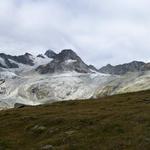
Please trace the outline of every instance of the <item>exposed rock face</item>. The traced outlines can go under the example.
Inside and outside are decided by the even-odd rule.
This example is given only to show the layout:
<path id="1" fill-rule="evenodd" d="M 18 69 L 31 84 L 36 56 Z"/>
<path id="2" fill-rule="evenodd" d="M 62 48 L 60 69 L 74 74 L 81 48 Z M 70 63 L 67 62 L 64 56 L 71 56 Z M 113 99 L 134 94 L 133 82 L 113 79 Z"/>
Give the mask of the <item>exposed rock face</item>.
<path id="1" fill-rule="evenodd" d="M 15 57 L 15 61 L 19 62 L 23 64 L 32 65 L 30 66 L 34 65 L 32 58 L 31 60 L 32 55 L 28 53 L 24 53 L 26 54 L 18 56 Z"/>
<path id="2" fill-rule="evenodd" d="M 51 50 L 47 50 L 45 53 L 46 56 L 50 58 L 55 58 L 57 54 L 53 51 Z"/>
<path id="3" fill-rule="evenodd" d="M 34 66 L 33 60 L 31 58 L 32 55 L 28 53 L 23 54 L 25 55 L 15 56 L 9 55 L 2 53 L 0 53 L 0 58 L 2 62 L 3 60 L 3 64 L 1 61 L 0 66 L 0 67 L 5 68 L 18 68 L 19 67 L 17 63 L 20 63 L 32 66 L 33 64 Z"/>
<path id="4" fill-rule="evenodd" d="M 5 84 L 5 79 L 0 79 L 0 84 L 1 86 L 4 82 Z"/>
<path id="5" fill-rule="evenodd" d="M 95 66 L 91 65 L 89 65 L 89 69 L 94 70 L 92 71 L 97 71 L 98 73 L 98 70 Z"/>
<path id="6" fill-rule="evenodd" d="M 45 59 L 43 58 L 45 58 L 42 54 L 38 54 L 40 55 L 37 55 L 37 57 Z"/>
<path id="7" fill-rule="evenodd" d="M 89 68 L 75 52 L 70 49 L 65 49 L 67 50 L 63 50 L 58 54 L 56 55 L 54 59 L 50 63 L 45 66 L 46 65 L 42 66 L 39 66 L 36 70 L 43 74 L 50 73 L 62 72 L 69 71 L 75 71 L 81 73 L 87 73 L 91 72 Z"/>
<path id="8" fill-rule="evenodd" d="M 120 65 L 114 66 L 113 66 L 109 64 L 106 66 L 102 67 L 99 71 L 99 72 L 104 73 L 110 74 L 121 75 L 126 74 L 128 72 L 136 72 L 144 70 L 145 63 L 143 62 L 137 61 L 133 61 L 133 62 Z"/>
<path id="9" fill-rule="evenodd" d="M 141 69 L 142 71 L 146 71 L 150 70 L 150 63 L 147 63 L 143 65 Z"/>
<path id="10" fill-rule="evenodd" d="M 14 106 L 14 108 L 20 108 L 29 107 L 31 105 L 27 105 L 19 103 L 15 103 Z"/>
<path id="11" fill-rule="evenodd" d="M 0 57 L 3 62 L 0 63 L 0 67 L 5 68 L 18 68 L 19 66 L 17 64 L 10 62 L 9 58 L 10 59 L 13 60 L 14 59 L 14 56 L 3 54 L 5 53 L 0 53 Z M 12 59 L 12 58 L 13 58 L 13 59 Z"/>

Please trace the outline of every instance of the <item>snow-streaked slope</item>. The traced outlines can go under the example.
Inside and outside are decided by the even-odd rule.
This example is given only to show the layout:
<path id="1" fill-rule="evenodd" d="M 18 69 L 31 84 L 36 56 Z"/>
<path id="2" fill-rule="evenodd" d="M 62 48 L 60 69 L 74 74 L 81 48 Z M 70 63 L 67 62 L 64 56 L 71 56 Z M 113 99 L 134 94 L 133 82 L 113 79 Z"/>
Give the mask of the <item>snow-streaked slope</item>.
<path id="1" fill-rule="evenodd" d="M 116 78 L 110 82 L 108 82 L 103 86 L 99 86 L 99 87 L 95 92 L 94 96 L 97 97 L 105 96 L 110 95 L 125 93 L 130 92 L 135 92 L 139 91 L 146 90 L 150 89 L 150 72 L 148 71 L 146 72 L 140 72 L 128 73 L 122 76 L 116 76 Z"/>
<path id="2" fill-rule="evenodd" d="M 1 63 L 4 67 L 8 67 L 7 66 L 3 58 L 0 57 L 0 65 Z"/>
<path id="3" fill-rule="evenodd" d="M 45 58 L 37 57 L 33 56 L 29 56 L 32 57 L 29 59 L 32 59 L 34 64 L 33 66 L 28 65 L 16 62 L 16 61 L 9 59 L 10 62 L 13 63 L 17 64 L 19 67 L 20 68 L 14 68 L 10 69 L 10 68 L 5 69 L 6 71 L 9 70 L 11 72 L 13 72 L 20 75 L 21 74 L 22 75 L 30 72 L 31 71 L 35 70 L 38 66 L 43 65 L 45 65 L 52 61 L 54 59 L 49 58 L 45 56 Z"/>
<path id="4" fill-rule="evenodd" d="M 18 76 L 14 73 L 9 71 L 1 71 L 0 74 L 0 79 L 5 79 L 16 78 Z"/>

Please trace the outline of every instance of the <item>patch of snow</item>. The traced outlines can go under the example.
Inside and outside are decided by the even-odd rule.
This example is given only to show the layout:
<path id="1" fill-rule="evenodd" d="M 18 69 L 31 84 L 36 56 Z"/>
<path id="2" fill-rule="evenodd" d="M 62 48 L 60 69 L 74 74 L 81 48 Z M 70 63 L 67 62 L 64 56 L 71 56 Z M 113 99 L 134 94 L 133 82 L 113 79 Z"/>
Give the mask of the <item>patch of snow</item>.
<path id="1" fill-rule="evenodd" d="M 69 59 L 64 62 L 67 64 L 69 64 L 77 62 L 77 60 Z"/>
<path id="2" fill-rule="evenodd" d="M 23 74 L 31 71 L 36 69 L 37 67 L 41 65 L 45 65 L 51 62 L 53 59 L 47 58 L 49 57 L 42 58 L 38 57 L 30 56 L 32 58 L 34 65 L 32 66 L 16 62 L 16 61 L 9 59 L 10 62 L 13 63 L 17 64 L 19 67 L 20 68 L 14 68 L 8 69 L 9 71 L 14 72 L 18 74 Z"/>
<path id="3" fill-rule="evenodd" d="M 4 59 L 0 57 L 0 62 L 3 66 L 7 67 L 7 65 L 4 60 Z"/>
<path id="4" fill-rule="evenodd" d="M 34 64 L 34 68 L 40 66 L 40 65 L 44 65 L 50 63 L 53 59 L 47 57 L 43 58 L 39 57 L 35 57 L 33 60 L 35 65 Z"/>
<path id="5" fill-rule="evenodd" d="M 17 77 L 18 76 L 14 73 L 9 71 L 3 71 L 1 72 L 0 73 L 0 78 L 4 79 L 13 78 Z"/>

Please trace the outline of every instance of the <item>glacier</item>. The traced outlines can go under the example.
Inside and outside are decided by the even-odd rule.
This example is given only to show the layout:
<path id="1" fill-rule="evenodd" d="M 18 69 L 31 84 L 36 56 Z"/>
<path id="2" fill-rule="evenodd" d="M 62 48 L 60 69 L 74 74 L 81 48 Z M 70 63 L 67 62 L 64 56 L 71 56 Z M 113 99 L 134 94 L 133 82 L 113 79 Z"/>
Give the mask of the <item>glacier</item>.
<path id="1" fill-rule="evenodd" d="M 104 96 L 112 95 L 117 94 L 129 92 L 133 92 L 143 90 L 150 89 L 150 72 L 145 72 L 142 74 L 138 72 L 136 73 L 129 73 L 123 76 L 97 73 L 86 73 L 68 72 L 52 74 L 46 74 L 42 75 L 32 70 L 28 72 L 23 72 L 23 75 L 15 75 L 15 73 L 9 72 L 0 72 L 0 76 L 5 76 L 5 82 L 0 87 L 0 109 L 13 108 L 15 103 L 20 103 L 28 105 L 36 105 L 55 102 L 59 101 L 70 100 L 77 100 L 97 98 Z"/>

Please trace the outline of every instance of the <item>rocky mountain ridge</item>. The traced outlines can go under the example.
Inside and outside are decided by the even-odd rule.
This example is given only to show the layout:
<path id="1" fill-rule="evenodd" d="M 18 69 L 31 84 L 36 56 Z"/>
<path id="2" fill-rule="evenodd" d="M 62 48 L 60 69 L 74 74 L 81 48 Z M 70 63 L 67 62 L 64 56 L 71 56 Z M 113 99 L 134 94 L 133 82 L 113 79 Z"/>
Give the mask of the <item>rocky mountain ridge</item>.
<path id="1" fill-rule="evenodd" d="M 9 55 L 2 53 L 0 53 L 0 67 L 3 68 L 20 68 L 20 65 L 33 66 L 37 66 L 37 68 L 34 68 L 36 71 L 42 74 L 49 73 L 54 73 L 59 72 L 59 73 L 67 71 L 75 71 L 81 73 L 90 73 L 92 69 L 92 68 L 83 62 L 83 61 L 73 50 L 69 49 L 66 49 L 57 54 L 53 51 L 51 50 L 47 50 L 44 55 L 42 54 L 40 54 L 35 57 L 32 55 L 28 53 L 23 54 L 25 55 L 15 56 Z M 39 61 L 38 65 L 36 65 L 38 59 L 39 59 L 44 63 L 40 63 Z M 94 66 L 93 68 L 95 69 Z M 45 64 L 44 62 L 45 60 Z"/>
<path id="2" fill-rule="evenodd" d="M 33 66 L 34 64 L 32 59 L 31 58 L 32 55 L 28 53 L 23 54 L 25 55 L 15 56 L 9 55 L 2 53 L 0 53 L 0 67 L 5 68 L 19 68 L 19 65 L 18 67 L 17 63 L 21 63 L 27 65 Z"/>
<path id="3" fill-rule="evenodd" d="M 106 74 L 121 75 L 123 75 L 129 72 L 149 71 L 150 69 L 150 63 L 147 63 L 139 61 L 135 61 L 128 63 L 113 66 L 110 64 L 107 65 L 99 69 L 92 65 L 87 65 L 73 50 L 69 49 L 64 49 L 66 50 L 63 50 L 59 53 L 58 54 L 56 53 L 52 50 L 47 50 L 44 54 L 40 54 L 35 57 L 32 54 L 28 53 L 23 54 L 25 55 L 14 56 L 3 53 L 0 53 L 0 68 L 18 68 L 20 67 L 19 64 L 27 65 L 28 66 L 32 66 L 36 65 L 36 67 L 37 68 L 33 68 L 40 73 L 44 74 L 47 73 L 54 73 L 59 72 L 59 73 L 67 71 L 75 71 L 81 73 L 89 73 L 94 71 Z M 37 66 L 36 64 L 37 62 L 37 58 L 41 59 L 41 63 L 39 59 L 39 62 Z"/>
<path id="4" fill-rule="evenodd" d="M 99 72 L 108 74 L 123 75 L 129 72 L 134 72 L 145 71 L 149 71 L 150 69 L 150 65 L 149 63 L 145 63 L 140 61 L 134 61 L 132 62 L 119 65 L 113 66 L 110 64 L 107 65 L 99 69 Z"/>
<path id="5" fill-rule="evenodd" d="M 0 109 L 11 108 L 15 106 L 15 104 L 36 105 L 55 102 L 57 101 L 72 100 L 85 99 L 96 98 L 105 96 L 129 92 L 132 92 L 150 89 L 150 64 L 148 63 L 138 62 L 138 61 L 127 64 L 115 66 L 108 65 L 99 71 L 98 69 L 91 65 L 87 65 L 75 52 L 69 49 L 66 49 L 57 54 L 51 50 L 47 50 L 45 54 L 41 54 L 34 56 L 28 53 L 20 56 L 14 56 L 8 55 L 1 53 L 0 56 Z"/>

